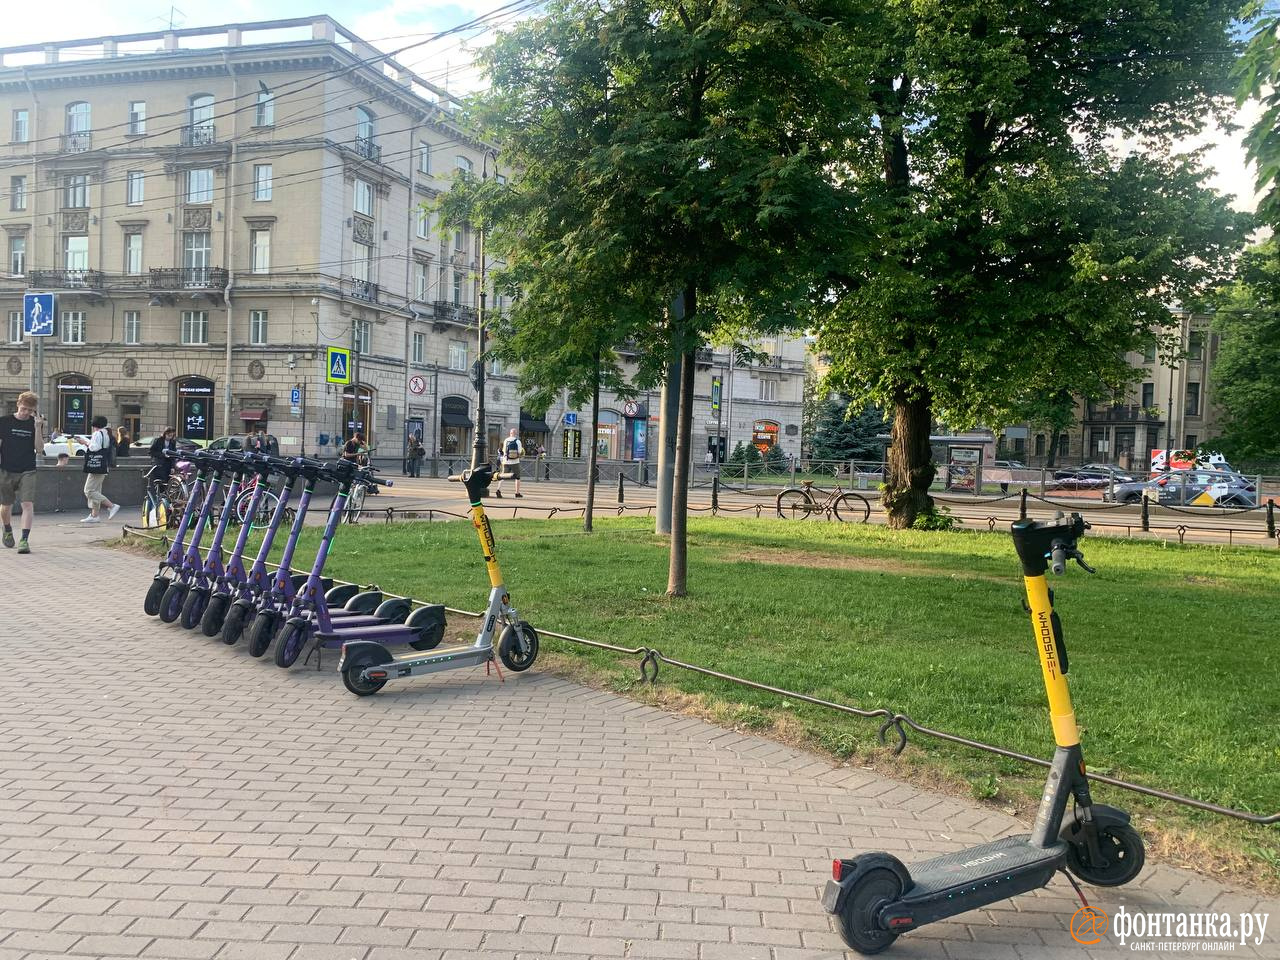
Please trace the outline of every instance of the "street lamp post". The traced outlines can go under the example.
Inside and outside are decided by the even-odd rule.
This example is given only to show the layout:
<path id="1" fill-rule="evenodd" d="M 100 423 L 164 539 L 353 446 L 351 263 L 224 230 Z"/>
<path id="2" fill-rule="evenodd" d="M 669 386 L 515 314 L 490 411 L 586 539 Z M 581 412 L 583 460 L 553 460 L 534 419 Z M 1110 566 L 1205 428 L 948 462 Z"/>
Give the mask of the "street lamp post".
<path id="1" fill-rule="evenodd" d="M 478 345 L 475 372 L 475 387 L 477 395 L 476 423 L 471 466 L 473 471 L 486 461 L 487 431 L 485 404 L 485 366 L 486 332 L 485 327 L 486 307 L 485 229 L 483 215 L 479 224 L 478 236 L 479 288 L 477 321 L 478 333 Z M 482 163 L 482 185 L 487 179 L 487 164 L 490 151 L 487 147 L 483 152 Z"/>

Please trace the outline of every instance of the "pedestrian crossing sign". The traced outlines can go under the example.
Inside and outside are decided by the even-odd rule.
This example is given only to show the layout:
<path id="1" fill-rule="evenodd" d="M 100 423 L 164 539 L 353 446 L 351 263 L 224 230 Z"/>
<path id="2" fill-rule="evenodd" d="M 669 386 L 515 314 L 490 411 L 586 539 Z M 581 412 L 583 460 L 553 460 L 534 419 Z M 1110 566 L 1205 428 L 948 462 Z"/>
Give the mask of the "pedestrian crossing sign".
<path id="1" fill-rule="evenodd" d="M 350 365 L 351 353 L 350 349 L 335 347 L 327 347 L 326 362 L 327 362 L 326 381 L 331 383 L 346 384 L 351 384 L 351 369 Z"/>

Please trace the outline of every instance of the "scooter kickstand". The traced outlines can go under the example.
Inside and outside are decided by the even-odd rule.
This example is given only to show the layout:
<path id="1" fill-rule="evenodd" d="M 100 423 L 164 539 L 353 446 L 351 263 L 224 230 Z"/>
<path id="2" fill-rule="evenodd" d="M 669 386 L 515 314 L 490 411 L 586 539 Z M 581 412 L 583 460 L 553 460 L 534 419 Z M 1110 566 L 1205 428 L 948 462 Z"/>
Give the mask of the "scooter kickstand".
<path id="1" fill-rule="evenodd" d="M 486 662 L 486 677 L 490 676 L 490 668 L 491 666 L 496 673 L 501 683 L 505 683 L 505 678 L 496 659 L 491 655 L 489 659 Z"/>
<path id="2" fill-rule="evenodd" d="M 317 662 L 316 671 L 322 670 L 322 647 L 318 638 L 313 638 L 310 642 L 303 664 L 304 667 L 308 664 L 313 653 L 316 655 Z"/>

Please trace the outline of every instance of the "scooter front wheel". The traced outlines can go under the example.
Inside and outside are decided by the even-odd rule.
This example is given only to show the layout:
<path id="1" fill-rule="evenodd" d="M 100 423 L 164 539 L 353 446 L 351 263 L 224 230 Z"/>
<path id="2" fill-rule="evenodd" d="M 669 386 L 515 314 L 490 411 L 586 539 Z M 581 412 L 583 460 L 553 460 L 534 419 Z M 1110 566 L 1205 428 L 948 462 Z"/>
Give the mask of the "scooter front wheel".
<path id="1" fill-rule="evenodd" d="M 200 623 L 201 631 L 206 637 L 212 637 L 218 634 L 223 625 L 231 599 L 227 594 L 213 594 L 208 600 Z"/>
<path id="2" fill-rule="evenodd" d="M 1145 862 L 1144 843 L 1136 830 L 1128 824 L 1110 823 L 1098 827 L 1098 845 L 1105 861 L 1102 865 L 1092 863 L 1087 844 L 1074 842 L 1068 844 L 1067 866 L 1070 871 L 1086 883 L 1097 886 L 1121 886 L 1133 880 L 1141 870 Z"/>
<path id="3" fill-rule="evenodd" d="M 289 621 L 282 627 L 276 640 L 275 661 L 276 665 L 283 668 L 288 668 L 294 664 L 304 648 L 308 634 L 307 625 L 302 622 Z"/>
<path id="4" fill-rule="evenodd" d="M 505 628 L 499 643 L 498 652 L 504 666 L 514 672 L 522 672 L 533 666 L 539 651 L 539 636 L 532 626 L 521 620 L 518 624 Z"/>
<path id="5" fill-rule="evenodd" d="M 221 631 L 221 640 L 228 645 L 233 645 L 238 642 L 244 630 L 245 623 L 249 616 L 251 608 L 240 602 L 235 602 L 229 607 L 224 618 Z"/>
<path id="6" fill-rule="evenodd" d="M 856 952 L 866 955 L 876 954 L 888 948 L 897 938 L 897 934 L 881 928 L 876 920 L 876 914 L 885 904 L 893 902 L 901 896 L 902 885 L 898 876 L 888 869 L 872 869 L 856 881 L 837 916 L 838 925 L 843 939 Z"/>
<path id="7" fill-rule="evenodd" d="M 361 674 L 365 669 L 373 665 L 372 660 L 368 658 L 358 657 L 346 663 L 343 668 L 341 674 L 344 685 L 349 692 L 361 697 L 374 695 L 385 686 L 387 679 L 378 680 L 362 679 Z"/>
<path id="8" fill-rule="evenodd" d="M 206 607 L 209 595 L 209 589 L 197 587 L 189 591 L 181 609 L 180 624 L 185 629 L 191 630 L 200 622 Z"/>
<path id="9" fill-rule="evenodd" d="M 190 585 L 174 580 L 166 589 L 161 600 L 159 615 L 162 622 L 171 623 L 179 618 Z"/>
<path id="10" fill-rule="evenodd" d="M 260 658 L 267 652 L 278 628 L 279 615 L 272 611 L 263 611 L 258 614 L 250 629 L 248 643 L 248 651 L 254 658 Z"/>
<path id="11" fill-rule="evenodd" d="M 144 601 L 144 611 L 147 616 L 157 616 L 160 612 L 163 597 L 170 583 L 167 578 L 157 575 L 153 580 L 148 589 Z"/>

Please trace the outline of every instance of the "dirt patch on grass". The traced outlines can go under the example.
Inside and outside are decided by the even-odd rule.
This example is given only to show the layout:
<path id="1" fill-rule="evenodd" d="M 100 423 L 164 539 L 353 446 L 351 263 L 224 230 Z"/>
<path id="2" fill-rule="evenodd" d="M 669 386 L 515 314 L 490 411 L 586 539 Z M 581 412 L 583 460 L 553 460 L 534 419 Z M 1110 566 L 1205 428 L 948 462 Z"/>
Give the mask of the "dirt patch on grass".
<path id="1" fill-rule="evenodd" d="M 778 549 L 769 551 L 755 550 L 724 554 L 721 558 L 724 562 L 743 562 L 774 565 L 795 566 L 811 569 L 831 570 L 836 569 L 904 575 L 970 579 L 1004 583 L 1006 580 L 986 574 L 932 567 L 879 557 L 825 554 L 808 551 Z"/>

